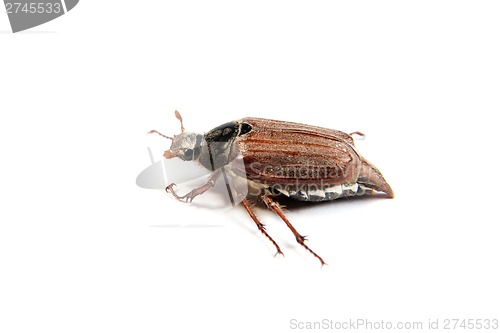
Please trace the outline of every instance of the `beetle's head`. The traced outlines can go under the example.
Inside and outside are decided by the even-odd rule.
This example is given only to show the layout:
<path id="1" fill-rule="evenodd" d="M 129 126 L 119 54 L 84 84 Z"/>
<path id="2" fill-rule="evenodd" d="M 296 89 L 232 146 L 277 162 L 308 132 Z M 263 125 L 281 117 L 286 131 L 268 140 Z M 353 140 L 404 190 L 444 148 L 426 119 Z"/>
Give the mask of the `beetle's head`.
<path id="1" fill-rule="evenodd" d="M 165 151 L 163 156 L 168 159 L 178 157 L 185 161 L 195 160 L 199 157 L 201 148 L 201 142 L 203 138 L 203 135 L 195 133 L 189 132 L 183 132 L 182 134 L 176 135 L 172 138 L 172 144 L 169 150 Z"/>
<path id="2" fill-rule="evenodd" d="M 184 128 L 182 118 L 179 112 L 175 110 L 175 117 L 180 120 L 181 126 L 181 133 L 172 137 L 167 136 L 162 134 L 155 130 L 150 131 L 149 133 L 156 133 L 168 139 L 172 140 L 172 143 L 170 149 L 166 151 L 163 156 L 167 159 L 178 157 L 185 161 L 189 161 L 198 159 L 201 150 L 201 146 L 203 139 L 203 135 L 191 132 L 186 132 Z"/>

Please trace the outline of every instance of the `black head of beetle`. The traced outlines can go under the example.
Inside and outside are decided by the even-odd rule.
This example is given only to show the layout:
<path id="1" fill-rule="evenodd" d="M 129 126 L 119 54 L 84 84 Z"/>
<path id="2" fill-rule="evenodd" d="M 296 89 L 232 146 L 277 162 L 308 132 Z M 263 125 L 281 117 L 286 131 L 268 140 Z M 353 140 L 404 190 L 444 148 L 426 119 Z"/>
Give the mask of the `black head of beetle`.
<path id="1" fill-rule="evenodd" d="M 173 141 L 169 150 L 165 151 L 164 157 L 168 159 L 178 157 L 185 161 L 198 161 L 201 165 L 210 170 L 215 170 L 229 164 L 239 153 L 238 147 L 233 144 L 236 138 L 251 131 L 252 128 L 250 124 L 234 121 L 223 124 L 211 130 L 204 135 L 185 131 L 181 117 L 178 111 L 174 113 L 181 123 L 181 134 L 170 137 L 161 134 L 156 131 L 153 131 Z"/>

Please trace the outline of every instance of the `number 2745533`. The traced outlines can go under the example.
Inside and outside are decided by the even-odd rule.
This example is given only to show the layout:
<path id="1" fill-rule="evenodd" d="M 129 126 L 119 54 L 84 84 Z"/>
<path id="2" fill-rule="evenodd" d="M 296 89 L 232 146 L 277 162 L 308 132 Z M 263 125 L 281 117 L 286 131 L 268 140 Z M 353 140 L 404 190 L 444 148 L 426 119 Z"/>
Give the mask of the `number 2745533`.
<path id="1" fill-rule="evenodd" d="M 18 3 L 13 2 L 13 3 L 5 3 L 6 9 L 6 13 L 9 14 L 25 13 L 26 14 L 50 14 L 54 13 L 57 14 L 61 13 L 62 9 L 60 3 L 46 3 L 42 2 L 26 3 Z"/>
<path id="2" fill-rule="evenodd" d="M 444 319 L 444 329 L 474 329 L 478 330 L 483 329 L 487 329 L 485 330 L 491 329 L 495 330 L 499 328 L 499 324 L 498 319 Z"/>

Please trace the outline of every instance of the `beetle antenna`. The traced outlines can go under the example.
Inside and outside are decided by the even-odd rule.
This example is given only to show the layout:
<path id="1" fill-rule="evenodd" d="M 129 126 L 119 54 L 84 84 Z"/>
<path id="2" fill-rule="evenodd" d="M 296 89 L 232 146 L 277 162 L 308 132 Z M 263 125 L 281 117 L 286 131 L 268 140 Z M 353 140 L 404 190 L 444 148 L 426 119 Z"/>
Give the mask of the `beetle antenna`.
<path id="1" fill-rule="evenodd" d="M 183 120 L 180 114 L 177 110 L 175 110 L 175 114 L 176 118 L 180 121 L 181 125 L 181 133 L 183 133 L 185 129 L 183 125 Z"/>
<path id="2" fill-rule="evenodd" d="M 167 139 L 173 140 L 173 138 L 165 135 L 155 130 L 152 130 L 148 132 L 148 134 L 155 133 Z"/>

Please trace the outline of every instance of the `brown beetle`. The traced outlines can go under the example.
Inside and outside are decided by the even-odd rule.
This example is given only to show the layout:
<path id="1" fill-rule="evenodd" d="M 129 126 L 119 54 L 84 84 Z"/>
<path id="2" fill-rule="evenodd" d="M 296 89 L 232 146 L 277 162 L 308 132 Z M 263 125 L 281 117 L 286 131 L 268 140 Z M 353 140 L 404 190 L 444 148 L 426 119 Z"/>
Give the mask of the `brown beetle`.
<path id="1" fill-rule="evenodd" d="M 335 130 L 289 122 L 257 118 L 247 118 L 226 123 L 215 128 L 203 135 L 185 131 L 180 113 L 176 110 L 175 114 L 181 123 L 181 134 L 169 137 L 153 130 L 149 133 L 157 133 L 172 141 L 170 149 L 163 154 L 166 159 L 178 157 L 186 161 L 196 161 L 212 172 L 208 182 L 180 197 L 173 189 L 174 183 L 167 186 L 166 190 L 171 192 L 177 199 L 189 201 L 213 187 L 217 179 L 222 174 L 226 178 L 226 171 L 233 177 L 246 180 L 250 196 L 259 198 L 283 220 L 293 233 L 298 243 L 314 255 L 324 265 L 324 260 L 304 243 L 305 239 L 288 220 L 279 204 L 275 201 L 275 197 L 282 195 L 300 201 L 329 201 L 343 197 L 366 195 L 383 192 L 386 197 L 393 198 L 393 191 L 382 175 L 380 171 L 359 154 L 354 145 L 353 134 L 362 134 L 358 132 L 348 134 Z M 283 254 L 279 246 L 267 233 L 263 224 L 258 220 L 246 198 L 241 194 L 237 194 L 243 205 L 259 229 L 275 246 L 278 254 Z M 243 158 L 244 170 L 233 168 L 226 170 L 232 161 Z"/>

